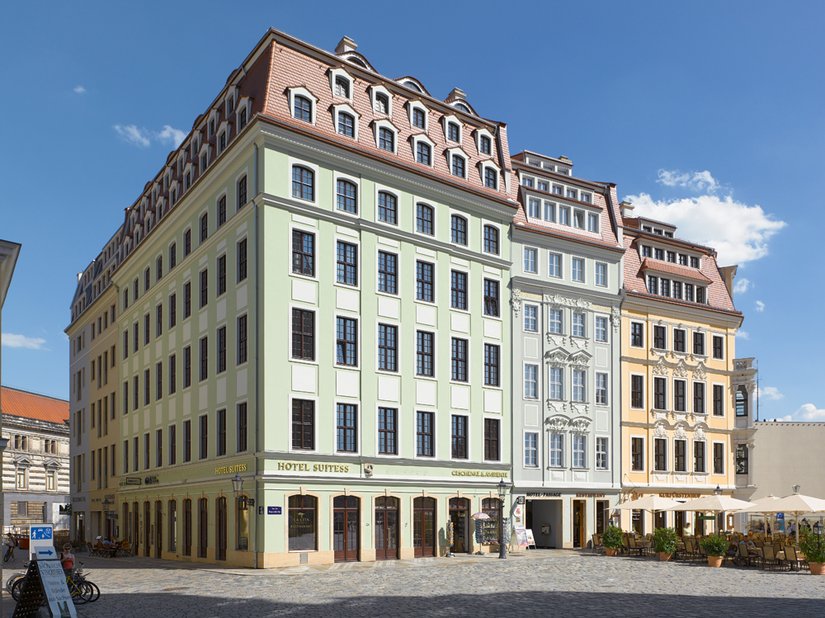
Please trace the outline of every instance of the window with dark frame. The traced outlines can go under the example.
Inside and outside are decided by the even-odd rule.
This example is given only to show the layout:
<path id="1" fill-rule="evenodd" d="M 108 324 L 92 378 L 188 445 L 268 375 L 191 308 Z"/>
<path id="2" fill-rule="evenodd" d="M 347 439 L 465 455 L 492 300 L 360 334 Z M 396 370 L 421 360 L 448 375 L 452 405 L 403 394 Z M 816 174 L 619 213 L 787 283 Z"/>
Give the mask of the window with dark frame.
<path id="1" fill-rule="evenodd" d="M 655 325 L 654 328 L 653 347 L 656 349 L 666 349 L 666 340 L 667 328 L 664 326 Z"/>
<path id="2" fill-rule="evenodd" d="M 391 152 L 395 152 L 395 134 L 392 130 L 385 127 L 380 127 L 378 133 L 378 145 L 380 149 Z"/>
<path id="3" fill-rule="evenodd" d="M 654 438 L 654 469 L 657 471 L 667 471 L 667 440 L 663 438 Z"/>
<path id="4" fill-rule="evenodd" d="M 169 382 L 168 391 L 170 395 L 175 393 L 177 388 L 176 379 L 176 354 L 170 354 L 168 360 L 168 364 Z"/>
<path id="5" fill-rule="evenodd" d="M 705 334 L 700 332 L 693 332 L 693 354 L 698 355 L 705 355 Z"/>
<path id="6" fill-rule="evenodd" d="M 315 360 L 314 349 L 315 327 L 315 312 L 296 308 L 292 308 L 292 358 L 311 361 Z"/>
<path id="7" fill-rule="evenodd" d="M 314 450 L 315 446 L 314 439 L 315 402 L 313 400 L 293 399 L 292 404 L 292 449 L 297 450 Z"/>
<path id="8" fill-rule="evenodd" d="M 682 439 L 676 439 L 674 442 L 674 472 L 687 472 L 687 457 L 686 453 L 687 447 L 687 441 Z"/>
<path id="9" fill-rule="evenodd" d="M 434 235 L 434 213 L 433 208 L 425 204 L 418 203 L 416 206 L 416 231 L 419 233 L 426 234 L 431 236 Z"/>
<path id="10" fill-rule="evenodd" d="M 226 428 L 226 409 L 218 409 L 216 417 L 216 456 L 221 456 L 225 455 L 227 451 Z"/>
<path id="11" fill-rule="evenodd" d="M 220 227 L 225 224 L 226 220 L 226 196 L 222 195 L 218 200 L 217 205 L 217 226 Z"/>
<path id="12" fill-rule="evenodd" d="M 421 129 L 426 129 L 426 115 L 423 109 L 417 108 L 412 108 L 412 123 L 413 127 Z"/>
<path id="13" fill-rule="evenodd" d="M 378 291 L 390 294 L 397 294 L 397 254 L 382 251 L 378 251 Z"/>
<path id="14" fill-rule="evenodd" d="M 485 225 L 483 229 L 483 249 L 485 253 L 496 255 L 499 255 L 499 229 L 491 225 Z"/>
<path id="15" fill-rule="evenodd" d="M 188 281 L 184 283 L 183 294 L 183 309 L 184 319 L 185 319 L 191 316 L 191 282 Z"/>
<path id="16" fill-rule="evenodd" d="M 226 255 L 224 254 L 217 257 L 217 296 L 220 296 L 226 292 Z"/>
<path id="17" fill-rule="evenodd" d="M 207 305 L 208 301 L 208 269 L 205 269 L 200 272 L 199 303 L 199 308 L 203 308 Z"/>
<path id="18" fill-rule="evenodd" d="M 378 193 L 378 220 L 387 223 L 395 225 L 397 224 L 397 197 L 387 192 L 382 191 Z"/>
<path id="19" fill-rule="evenodd" d="M 385 324 L 378 324 L 378 370 L 397 372 L 397 326 Z"/>
<path id="20" fill-rule="evenodd" d="M 357 214 L 357 188 L 355 184 L 347 180 L 341 179 L 336 180 L 336 200 L 337 210 L 353 214 Z"/>
<path id="21" fill-rule="evenodd" d="M 318 528 L 317 521 L 317 497 L 305 495 L 293 495 L 288 498 L 288 551 L 315 551 L 317 547 Z"/>
<path id="22" fill-rule="evenodd" d="M 204 414 L 199 417 L 199 459 L 206 459 L 208 456 L 208 415 Z"/>
<path id="23" fill-rule="evenodd" d="M 247 402 L 237 404 L 236 409 L 236 415 L 237 419 L 236 426 L 236 453 L 245 452 L 248 447 L 248 427 Z"/>
<path id="24" fill-rule="evenodd" d="M 666 410 L 666 378 L 662 377 L 654 377 L 654 408 L 658 410 Z"/>
<path id="25" fill-rule="evenodd" d="M 338 133 L 347 137 L 354 138 L 355 136 L 355 117 L 348 112 L 338 111 L 337 128 Z"/>
<path id="26" fill-rule="evenodd" d="M 467 310 L 467 286 L 468 274 L 461 271 L 451 270 L 451 309 Z"/>
<path id="27" fill-rule="evenodd" d="M 236 246 L 237 262 L 237 282 L 239 283 L 247 278 L 247 239 L 243 238 L 242 240 L 238 241 Z"/>
<path id="28" fill-rule="evenodd" d="M 713 412 L 714 416 L 724 416 L 724 386 L 719 384 L 713 384 Z"/>
<path id="29" fill-rule="evenodd" d="M 357 366 L 357 320 L 352 318 L 336 317 L 336 364 L 347 366 Z"/>
<path id="30" fill-rule="evenodd" d="M 416 414 L 416 456 L 429 457 L 434 457 L 434 413 L 419 411 Z"/>
<path id="31" fill-rule="evenodd" d="M 712 340 L 713 344 L 713 359 L 724 359 L 724 338 L 721 336 L 714 335 Z"/>
<path id="32" fill-rule="evenodd" d="M 185 420 L 183 424 L 183 461 L 187 462 L 191 461 L 191 420 Z"/>
<path id="33" fill-rule="evenodd" d="M 237 355 L 236 364 L 240 365 L 247 362 L 248 351 L 247 342 L 247 314 L 243 314 L 237 318 Z"/>
<path id="34" fill-rule="evenodd" d="M 679 329 L 673 328 L 674 347 L 674 351 L 679 352 L 686 352 L 686 331 L 683 329 Z"/>
<path id="35" fill-rule="evenodd" d="M 435 267 L 432 263 L 416 260 L 416 299 L 420 301 L 429 302 L 435 302 L 434 295 L 434 271 Z"/>
<path id="36" fill-rule="evenodd" d="M 466 174 L 466 161 L 464 157 L 454 153 L 451 157 L 451 171 L 452 175 L 457 177 L 464 178 Z"/>
<path id="37" fill-rule="evenodd" d="M 434 333 L 420 330 L 416 332 L 416 375 L 430 377 L 434 377 Z"/>
<path id="38" fill-rule="evenodd" d="M 314 172 L 307 168 L 295 165 L 292 169 L 292 197 L 308 201 L 314 201 Z"/>
<path id="39" fill-rule="evenodd" d="M 491 280 L 485 278 L 483 282 L 483 295 L 484 315 L 495 317 L 499 317 L 500 311 L 499 282 L 496 280 Z"/>
<path id="40" fill-rule="evenodd" d="M 202 381 L 206 380 L 208 376 L 208 337 L 205 336 L 200 339 L 200 350 L 199 348 L 200 355 L 199 359 L 200 363 L 199 380 Z"/>
<path id="41" fill-rule="evenodd" d="M 706 448 L 705 441 L 695 440 L 693 444 L 694 448 L 694 467 L 693 471 L 696 473 L 706 473 Z"/>
<path id="42" fill-rule="evenodd" d="M 491 155 L 491 139 L 485 135 L 481 135 L 479 138 L 479 149 L 482 154 Z"/>
<path id="43" fill-rule="evenodd" d="M 207 240 L 208 236 L 208 213 L 203 213 L 200 219 L 200 233 L 199 242 L 202 244 Z"/>
<path id="44" fill-rule="evenodd" d="M 644 376 L 640 375 L 631 375 L 631 407 L 640 409 L 644 407 Z"/>
<path id="45" fill-rule="evenodd" d="M 724 443 L 713 443 L 713 474 L 724 474 L 725 468 Z"/>
<path id="46" fill-rule="evenodd" d="M 191 346 L 186 346 L 183 350 L 184 355 L 183 370 L 183 387 L 186 388 L 191 386 Z"/>
<path id="47" fill-rule="evenodd" d="M 177 310 L 176 293 L 169 294 L 168 305 L 168 325 L 170 329 L 176 326 Z"/>
<path id="48" fill-rule="evenodd" d="M 500 458 L 499 432 L 500 420 L 485 418 L 484 421 L 484 459 L 488 461 L 498 461 Z"/>
<path id="49" fill-rule="evenodd" d="M 453 381 L 468 382 L 468 341 L 465 339 L 453 337 L 451 341 L 451 378 Z"/>
<path id="50" fill-rule="evenodd" d="M 455 244 L 463 246 L 467 246 L 467 221 L 464 217 L 457 215 L 451 215 L 451 241 Z"/>
<path id="51" fill-rule="evenodd" d="M 315 238 L 314 234 L 295 229 L 292 231 L 292 272 L 312 277 L 314 275 L 315 253 Z"/>
<path id="52" fill-rule="evenodd" d="M 644 439 L 640 437 L 631 437 L 631 471 L 644 471 Z"/>
<path id="53" fill-rule="evenodd" d="M 416 162 L 429 166 L 432 164 L 432 148 L 428 143 L 422 140 L 418 140 L 416 143 Z"/>
<path id="54" fill-rule="evenodd" d="M 216 373 L 221 373 L 226 371 L 226 326 L 222 326 L 217 329 L 216 366 Z"/>
<path id="55" fill-rule="evenodd" d="M 451 457 L 454 459 L 468 459 L 468 446 L 467 442 L 468 432 L 468 417 L 463 415 L 452 415 L 451 420 Z"/>
<path id="56" fill-rule="evenodd" d="M 500 372 L 499 368 L 500 360 L 500 349 L 498 345 L 484 343 L 484 384 L 488 386 L 500 386 Z"/>
<path id="57" fill-rule="evenodd" d="M 357 287 L 358 283 L 357 271 L 358 267 L 358 247 L 354 244 L 341 241 L 337 241 L 336 245 L 337 267 L 337 282 L 343 284 Z"/>
<path id="58" fill-rule="evenodd" d="M 498 179 L 498 172 L 495 168 L 489 167 L 484 167 L 484 183 L 487 188 L 497 189 Z"/>
<path id="59" fill-rule="evenodd" d="M 630 345 L 634 347 L 644 347 L 644 337 L 643 324 L 636 322 L 631 322 L 631 336 Z"/>
<path id="60" fill-rule="evenodd" d="M 696 414 L 705 414 L 705 384 L 702 382 L 693 382 L 693 412 Z"/>
<path id="61" fill-rule="evenodd" d="M 310 123 L 312 122 L 312 103 L 309 98 L 301 95 L 295 95 L 293 98 L 293 117 L 300 120 Z"/>
<path id="62" fill-rule="evenodd" d="M 378 450 L 379 454 L 397 455 L 397 416 L 398 412 L 396 408 L 392 408 L 378 407 Z"/>
<path id="63" fill-rule="evenodd" d="M 674 380 L 674 410 L 680 412 L 686 411 L 686 380 Z"/>
<path id="64" fill-rule="evenodd" d="M 357 452 L 357 406 L 353 404 L 336 403 L 336 452 Z"/>

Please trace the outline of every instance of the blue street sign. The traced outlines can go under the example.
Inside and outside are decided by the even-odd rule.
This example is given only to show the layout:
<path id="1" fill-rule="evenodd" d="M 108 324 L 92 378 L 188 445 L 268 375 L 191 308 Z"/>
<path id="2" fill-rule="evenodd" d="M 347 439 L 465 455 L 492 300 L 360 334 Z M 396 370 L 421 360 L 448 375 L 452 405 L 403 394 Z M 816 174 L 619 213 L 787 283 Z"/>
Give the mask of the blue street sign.
<path id="1" fill-rule="evenodd" d="M 281 515 L 282 513 L 282 507 L 278 506 L 268 506 L 267 509 L 267 514 L 270 515 Z"/>
<path id="2" fill-rule="evenodd" d="M 36 554 L 38 559 L 43 558 L 56 558 L 56 553 L 53 548 L 49 547 L 47 548 L 39 547 Z"/>
<path id="3" fill-rule="evenodd" d="M 47 526 L 30 526 L 30 540 L 51 540 L 53 537 L 53 530 L 51 525 Z"/>

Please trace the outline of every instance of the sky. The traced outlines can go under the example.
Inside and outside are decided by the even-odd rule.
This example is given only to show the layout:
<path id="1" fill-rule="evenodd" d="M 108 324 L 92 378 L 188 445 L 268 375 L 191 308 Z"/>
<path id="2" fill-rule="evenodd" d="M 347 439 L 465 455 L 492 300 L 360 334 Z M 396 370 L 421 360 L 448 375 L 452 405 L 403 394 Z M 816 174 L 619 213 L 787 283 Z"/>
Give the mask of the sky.
<path id="1" fill-rule="evenodd" d="M 123 212 L 162 166 L 168 155 L 270 26 L 330 51 L 346 33 L 382 75 L 414 75 L 440 99 L 458 85 L 482 116 L 507 122 L 512 154 L 527 149 L 573 159 L 575 176 L 617 183 L 620 197 L 634 202 L 635 212 L 678 225 L 677 236 L 717 247 L 721 265 L 738 264 L 735 304 L 746 316 L 737 339 L 736 356 L 758 358 L 761 419 L 825 420 L 825 330 L 816 327 L 825 306 L 820 250 L 825 219 L 822 188 L 825 145 L 825 61 L 821 33 L 825 3 L 744 1 L 708 2 L 611 1 L 471 2 L 417 1 L 414 12 L 371 3 L 167 2 L 17 2 L 5 7 L 0 25 L 0 54 L 4 93 L 0 103 L 0 237 L 23 245 L 3 315 L 3 384 L 63 398 L 69 393 L 67 324 L 77 277 L 123 221 Z"/>

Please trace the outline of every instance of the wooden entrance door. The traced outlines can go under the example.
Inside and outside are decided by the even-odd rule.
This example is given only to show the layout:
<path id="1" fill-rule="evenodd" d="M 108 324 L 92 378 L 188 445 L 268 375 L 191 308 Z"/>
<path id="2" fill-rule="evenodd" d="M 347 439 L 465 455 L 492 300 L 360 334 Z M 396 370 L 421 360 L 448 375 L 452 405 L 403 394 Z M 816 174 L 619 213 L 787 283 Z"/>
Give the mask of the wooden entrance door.
<path id="1" fill-rule="evenodd" d="M 399 558 L 398 548 L 399 530 L 399 499 L 392 497 L 378 497 L 375 504 L 375 536 L 376 560 L 390 560 Z"/>
<path id="2" fill-rule="evenodd" d="M 334 498 L 333 529 L 333 540 L 334 558 L 335 562 L 358 561 L 359 537 L 359 499 L 352 496 L 338 496 Z"/>
<path id="3" fill-rule="evenodd" d="M 420 497 L 414 499 L 413 518 L 413 537 L 414 553 L 415 557 L 435 556 L 436 500 L 433 498 Z"/>
<path id="4" fill-rule="evenodd" d="M 162 510 L 162 501 L 155 501 L 155 558 L 161 558 L 162 546 L 163 546 L 162 539 L 162 532 L 163 528 L 162 523 L 163 519 Z"/>
<path id="5" fill-rule="evenodd" d="M 451 549 L 452 553 L 467 553 L 469 550 L 469 500 L 465 498 L 451 498 L 449 504 L 450 518 L 453 528 L 453 543 Z"/>
<path id="6" fill-rule="evenodd" d="M 586 525 L 585 519 L 586 511 L 586 502 L 583 500 L 573 500 L 573 548 L 579 548 L 584 547 L 585 543 Z"/>
<path id="7" fill-rule="evenodd" d="M 226 560 L 227 540 L 227 502 L 226 498 L 222 496 L 217 499 L 216 504 L 216 560 Z"/>

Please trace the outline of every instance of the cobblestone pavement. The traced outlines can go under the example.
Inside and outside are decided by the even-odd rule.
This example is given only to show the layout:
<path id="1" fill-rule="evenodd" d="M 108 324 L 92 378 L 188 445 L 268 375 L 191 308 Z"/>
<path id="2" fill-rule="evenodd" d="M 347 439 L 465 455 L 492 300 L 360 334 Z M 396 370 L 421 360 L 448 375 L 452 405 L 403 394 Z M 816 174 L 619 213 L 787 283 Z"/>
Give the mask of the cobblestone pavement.
<path id="1" fill-rule="evenodd" d="M 273 570 L 224 569 L 209 565 L 187 565 L 144 558 L 104 559 L 79 555 L 91 579 L 98 584 L 103 594 L 97 603 L 78 606 L 79 618 L 144 616 L 186 618 L 297 616 L 353 616 L 390 615 L 394 618 L 410 616 L 611 616 L 823 616 L 825 612 L 825 578 L 802 573 L 726 567 L 717 570 L 698 563 L 660 563 L 654 559 L 612 558 L 570 551 L 541 550 L 511 556 L 504 562 L 493 556 L 466 556 L 385 562 L 336 564 L 322 567 L 297 567 Z M 7 612 L 12 603 L 8 597 L 4 604 Z"/>

